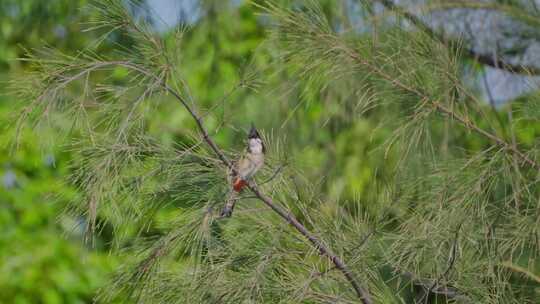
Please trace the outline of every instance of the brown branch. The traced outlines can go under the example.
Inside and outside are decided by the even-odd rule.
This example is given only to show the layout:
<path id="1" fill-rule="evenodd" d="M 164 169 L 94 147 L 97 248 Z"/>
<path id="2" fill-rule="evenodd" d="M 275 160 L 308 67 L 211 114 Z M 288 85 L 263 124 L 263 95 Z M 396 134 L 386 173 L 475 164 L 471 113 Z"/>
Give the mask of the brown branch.
<path id="1" fill-rule="evenodd" d="M 264 195 L 251 180 L 248 184 L 249 189 L 253 192 L 258 199 L 262 201 L 275 212 L 295 228 L 300 233 L 311 242 L 314 247 L 318 250 L 321 256 L 326 256 L 343 274 L 352 286 L 362 303 L 367 304 L 371 304 L 372 302 L 368 291 L 361 287 L 354 277 L 351 272 L 341 259 L 337 256 L 324 244 L 316 237 L 309 232 L 306 227 L 299 222 L 292 214 L 286 211 L 272 201 L 272 199 Z M 164 83 L 164 87 L 182 104 L 196 122 L 199 130 L 202 134 L 204 139 L 213 151 L 229 169 L 236 173 L 233 165 L 210 137 L 203 124 L 202 120 L 177 92 Z"/>
<path id="2" fill-rule="evenodd" d="M 333 253 L 325 244 L 309 232 L 291 213 L 287 212 L 272 201 L 269 197 L 265 196 L 253 182 L 249 182 L 248 185 L 249 189 L 262 201 L 290 224 L 305 237 L 306 237 L 319 252 L 321 256 L 325 256 L 334 263 L 335 267 L 340 270 L 352 286 L 360 299 L 365 304 L 372 303 L 371 298 L 367 290 L 361 287 L 354 277 L 352 273 L 340 258 Z"/>
<path id="3" fill-rule="evenodd" d="M 509 143 L 497 136 L 493 134 L 488 132 L 474 124 L 469 120 L 456 114 L 456 113 L 444 106 L 437 102 L 433 104 L 442 112 L 454 118 L 471 130 L 489 139 L 497 144 L 502 147 L 510 151 L 519 157 L 524 162 L 540 171 L 540 164 L 530 158 L 525 154 L 518 149 L 515 145 Z"/>
<path id="4" fill-rule="evenodd" d="M 383 71 L 380 67 L 369 63 L 365 60 L 357 53 L 346 46 L 341 46 L 341 49 L 353 60 L 366 67 L 373 72 L 391 83 L 401 89 L 409 92 L 417 96 L 423 100 L 428 101 L 436 109 L 440 112 L 447 115 L 456 120 L 468 129 L 477 133 L 494 142 L 503 148 L 511 152 L 522 160 L 522 163 L 525 163 L 534 168 L 540 171 L 540 163 L 530 158 L 524 153 L 519 150 L 516 146 L 507 142 L 503 139 L 479 127 L 467 118 L 461 116 L 441 103 L 437 100 L 433 100 L 418 89 L 410 86 L 402 82 Z"/>
<path id="5" fill-rule="evenodd" d="M 311 233 L 291 214 L 278 205 L 274 203 L 272 199 L 264 195 L 251 180 L 248 184 L 249 189 L 253 192 L 256 197 L 263 202 L 290 224 L 310 242 L 319 252 L 320 256 L 326 256 L 343 274 L 355 291 L 358 297 L 363 304 L 373 304 L 370 293 L 360 285 L 354 277 L 352 273 L 342 260 L 329 249 L 324 243 Z M 160 83 L 161 87 L 175 97 L 188 112 L 195 121 L 198 129 L 201 133 L 204 140 L 225 166 L 229 168 L 233 173 L 237 173 L 231 161 L 229 160 L 212 139 L 203 124 L 203 120 L 197 113 L 178 92 L 171 87 L 162 79 L 150 71 L 140 66 L 129 61 L 104 61 L 102 62 L 97 62 L 87 67 L 86 70 L 88 72 L 112 66 L 122 66 L 138 72 L 154 79 Z M 75 76 L 61 85 L 66 85 L 77 77 Z"/>
<path id="6" fill-rule="evenodd" d="M 470 48 L 464 48 L 463 50 L 468 57 L 482 64 L 516 74 L 535 75 L 540 75 L 540 68 L 535 67 L 511 64 L 497 57 L 479 53 Z M 448 38 L 437 32 L 426 24 L 418 17 L 395 4 L 392 0 L 377 0 L 388 9 L 396 12 L 404 17 L 415 26 L 424 32 L 433 39 L 445 44 L 447 43 Z"/>
<path id="7" fill-rule="evenodd" d="M 363 304 L 369 304 L 373 303 L 369 292 L 360 285 L 354 277 L 352 273 L 341 259 L 330 250 L 324 243 L 311 233 L 289 212 L 287 212 L 270 198 L 263 194 L 259 188 L 251 180 L 247 185 L 257 198 L 263 202 L 291 225 L 310 242 L 318 250 L 320 255 L 328 258 L 343 274 L 355 291 L 358 297 Z M 203 124 L 202 119 L 190 105 L 185 100 L 180 94 L 164 82 L 162 82 L 163 88 L 175 97 L 189 113 L 195 121 L 205 141 L 222 162 L 226 166 L 236 174 L 236 171 L 233 165 L 212 139 Z M 137 66 L 138 71 L 143 71 L 147 75 L 152 74 Z M 135 67 L 130 63 L 123 63 L 130 67 Z"/>

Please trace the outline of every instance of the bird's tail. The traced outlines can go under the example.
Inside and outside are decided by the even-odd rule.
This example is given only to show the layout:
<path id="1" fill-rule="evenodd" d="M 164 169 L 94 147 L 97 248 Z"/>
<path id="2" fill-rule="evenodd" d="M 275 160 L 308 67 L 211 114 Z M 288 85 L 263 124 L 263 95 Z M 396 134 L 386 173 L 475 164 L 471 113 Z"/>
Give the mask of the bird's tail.
<path id="1" fill-rule="evenodd" d="M 231 191 L 227 200 L 221 212 L 220 216 L 223 217 L 231 217 L 235 206 L 236 201 L 238 200 L 238 192 L 236 191 Z"/>
<path id="2" fill-rule="evenodd" d="M 222 211 L 220 215 L 222 217 L 231 217 L 235 204 L 238 199 L 238 193 L 247 185 L 246 181 L 242 179 L 237 177 L 234 181 L 232 187 L 233 185 L 233 188 L 229 195 L 229 196 Z"/>

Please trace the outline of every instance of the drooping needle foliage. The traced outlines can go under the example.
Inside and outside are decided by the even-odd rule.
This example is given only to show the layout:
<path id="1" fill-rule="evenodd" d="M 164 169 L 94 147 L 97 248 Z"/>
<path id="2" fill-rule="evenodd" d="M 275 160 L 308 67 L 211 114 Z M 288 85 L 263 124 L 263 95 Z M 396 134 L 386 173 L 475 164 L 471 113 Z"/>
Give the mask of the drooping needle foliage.
<path id="1" fill-rule="evenodd" d="M 87 28 L 101 34 L 94 43 L 72 55 L 49 48 L 29 51 L 23 60 L 31 65 L 30 71 L 11 83 L 23 102 L 17 128 L 50 128 L 71 139 L 67 149 L 73 152 L 70 181 L 81 193 L 66 212 L 86 217 L 86 240 L 91 243 L 104 227 L 112 227 L 114 234 L 112 250 L 129 258 L 97 299 L 105 303 L 116 300 L 141 303 L 358 303 L 354 280 L 366 290 L 372 303 L 533 303 L 539 297 L 540 169 L 540 103 L 535 96 L 498 110 L 489 106 L 466 80 L 468 47 L 465 42 L 446 43 L 425 30 L 403 26 L 404 14 L 387 10 L 383 22 L 370 1 L 357 3 L 367 14 L 364 29 L 352 29 L 332 12 L 337 7 L 334 2 L 296 1 L 292 4 L 258 1 L 245 5 L 258 12 L 268 32 L 263 43 L 250 49 L 249 62 L 224 65 L 233 70 L 229 78 L 217 76 L 219 68 L 203 61 L 188 46 L 199 44 L 197 33 L 212 36 L 216 54 L 220 39 L 209 20 L 160 34 L 138 13 L 146 7 L 132 2 L 101 0 L 89 8 L 95 13 Z M 290 226 L 283 216 L 272 211 L 256 192 L 243 191 L 232 219 L 218 219 L 229 190 L 229 169 L 223 158 L 235 160 L 244 147 L 245 129 L 250 121 L 258 123 L 268 148 L 266 165 L 254 180 L 257 188 L 316 237 L 321 246 Z M 165 136 L 169 118 L 176 126 L 177 138 Z M 220 96 L 210 95 L 203 86 L 224 87 Z M 116 50 L 105 55 L 100 50 L 112 40 Z M 208 15 L 220 6 L 210 1 Z M 209 75 L 194 77 L 200 70 L 210 70 Z M 216 154 L 213 142 L 224 155 Z M 232 25 L 242 21 L 229 18 Z M 336 260 L 345 262 L 342 270 Z"/>

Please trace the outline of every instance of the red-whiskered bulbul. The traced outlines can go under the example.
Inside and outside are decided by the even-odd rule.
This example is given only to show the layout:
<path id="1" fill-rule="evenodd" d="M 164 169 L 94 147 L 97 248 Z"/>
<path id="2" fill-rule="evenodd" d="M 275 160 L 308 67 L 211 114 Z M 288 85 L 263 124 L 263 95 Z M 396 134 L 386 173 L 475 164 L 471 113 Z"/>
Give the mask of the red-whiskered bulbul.
<path id="1" fill-rule="evenodd" d="M 235 170 L 235 174 L 233 173 L 231 181 L 231 192 L 227 201 L 221 213 L 221 217 L 231 217 L 237 198 L 237 194 L 245 187 L 247 183 L 264 164 L 265 153 L 266 151 L 265 146 L 256 128 L 252 125 L 248 136 L 246 152 L 242 155 L 234 165 Z"/>

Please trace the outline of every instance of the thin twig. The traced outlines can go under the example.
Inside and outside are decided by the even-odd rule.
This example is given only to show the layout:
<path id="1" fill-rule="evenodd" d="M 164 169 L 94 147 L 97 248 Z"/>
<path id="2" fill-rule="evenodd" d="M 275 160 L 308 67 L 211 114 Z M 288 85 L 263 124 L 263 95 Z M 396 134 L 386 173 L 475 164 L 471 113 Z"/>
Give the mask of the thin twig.
<path id="1" fill-rule="evenodd" d="M 311 243 L 318 251 L 321 256 L 325 256 L 339 269 L 355 291 L 358 297 L 363 304 L 371 304 L 373 303 L 369 292 L 361 286 L 355 278 L 350 270 L 341 259 L 341 258 L 334 254 L 331 249 L 315 236 L 291 214 L 278 205 L 270 198 L 263 194 L 254 182 L 249 181 L 247 186 L 254 194 L 257 198 L 263 202 L 281 217 L 291 225 Z M 152 72 L 140 66 L 129 61 L 100 61 L 94 63 L 88 67 L 82 72 L 62 83 L 61 86 L 65 86 L 79 77 L 92 71 L 112 66 L 122 66 L 140 73 L 159 81 L 161 87 L 173 96 L 185 109 L 195 121 L 198 129 L 202 135 L 203 139 L 226 167 L 234 173 L 237 174 L 233 164 L 220 149 L 210 136 L 204 125 L 201 117 L 178 92 Z"/>
<path id="2" fill-rule="evenodd" d="M 272 199 L 263 194 L 254 182 L 249 181 L 247 185 L 250 190 L 254 193 L 257 198 L 263 202 L 296 229 L 300 233 L 311 242 L 314 247 L 318 250 L 321 256 L 325 256 L 334 264 L 336 268 L 340 270 L 352 286 L 356 293 L 362 303 L 367 304 L 373 303 L 369 292 L 360 285 L 354 277 L 352 273 L 341 259 L 336 255 L 320 240 L 308 231 L 306 227 L 299 222 L 290 212 L 286 212 L 283 208 L 274 203 Z M 202 119 L 190 105 L 185 100 L 180 94 L 164 82 L 162 82 L 162 87 L 177 99 L 188 112 L 196 122 L 198 128 L 206 142 L 213 151 L 223 163 L 227 167 L 234 173 L 237 174 L 236 170 L 231 162 L 220 149 L 212 139 L 203 124 Z M 138 71 L 143 71 L 147 75 L 154 75 L 146 70 L 129 63 L 123 62 L 122 64 L 132 68 L 136 67 Z"/>
<path id="3" fill-rule="evenodd" d="M 511 152 L 522 160 L 522 163 L 525 163 L 538 170 L 540 170 L 540 164 L 528 157 L 525 153 L 521 152 L 518 148 L 499 137 L 479 127 L 470 120 L 460 115 L 453 110 L 445 106 L 437 100 L 434 100 L 419 90 L 406 84 L 386 73 L 379 67 L 369 63 L 365 60 L 357 53 L 342 44 L 341 49 L 346 52 L 349 57 L 391 83 L 397 87 L 416 95 L 423 100 L 429 101 L 432 106 L 440 112 L 453 118 L 467 128 L 485 137 L 494 142 L 498 145 Z"/>
<path id="4" fill-rule="evenodd" d="M 481 64 L 504 70 L 511 73 L 518 74 L 532 75 L 530 74 L 540 75 L 540 69 L 536 67 L 527 66 L 509 63 L 499 58 L 485 54 L 481 54 L 473 50 L 474 49 L 470 47 L 464 49 L 466 55 Z M 433 39 L 445 44 L 448 39 L 441 34 L 435 31 L 415 15 L 398 6 L 392 0 L 377 0 L 389 10 L 392 10 L 403 16 L 415 26 L 424 32 Z"/>
<path id="5" fill-rule="evenodd" d="M 306 227 L 301 224 L 291 213 L 286 211 L 272 201 L 273 200 L 263 194 L 257 186 L 250 180 L 247 186 L 257 197 L 295 228 L 299 232 L 311 242 L 314 247 L 318 250 L 321 256 L 326 256 L 340 270 L 356 292 L 362 303 L 367 304 L 372 304 L 371 297 L 368 292 L 357 282 L 352 273 L 340 258 L 333 253 L 323 242 L 309 232 Z M 204 139 L 210 147 L 226 166 L 235 173 L 237 173 L 234 167 L 215 143 L 210 137 L 207 132 L 200 117 L 196 113 L 184 100 L 178 93 L 170 88 L 167 84 L 163 84 L 166 89 L 181 102 L 184 107 L 196 122 L 199 129 L 202 134 Z"/>
<path id="6" fill-rule="evenodd" d="M 258 185 L 260 185 L 261 186 L 273 180 L 281 171 L 287 164 L 281 164 L 274 172 L 270 177 Z"/>
<path id="7" fill-rule="evenodd" d="M 249 189 L 261 200 L 296 229 L 305 237 L 306 237 L 319 252 L 321 256 L 325 256 L 334 263 L 334 264 L 343 274 L 353 287 L 361 301 L 365 304 L 372 303 L 371 298 L 367 290 L 361 287 L 354 277 L 352 273 L 340 258 L 334 254 L 328 247 L 306 229 L 292 214 L 285 212 L 282 208 L 275 204 L 274 204 L 272 200 L 266 196 L 250 181 L 248 184 Z"/>
<path id="8" fill-rule="evenodd" d="M 446 286 L 438 284 L 431 292 L 439 295 L 443 295 L 449 299 L 454 299 L 461 298 L 466 299 L 468 303 L 471 299 L 466 295 L 456 288 L 451 286 Z M 396 267 L 396 271 L 401 275 L 410 280 L 411 284 L 418 286 L 422 288 L 427 289 L 432 286 L 433 280 L 420 279 L 415 275 L 411 272 L 401 271 Z"/>
<path id="9" fill-rule="evenodd" d="M 535 274 L 531 271 L 530 270 L 514 264 L 513 265 L 512 261 L 507 261 L 500 264 L 500 265 L 505 267 L 509 269 L 514 272 L 519 273 L 524 277 L 536 282 L 536 283 L 540 284 L 540 276 L 539 276 Z"/>
<path id="10" fill-rule="evenodd" d="M 460 228 L 461 230 L 462 223 L 461 222 L 455 233 L 455 235 L 449 259 L 448 265 L 444 272 L 437 278 L 427 290 L 420 300 L 419 302 L 421 302 L 425 299 L 425 303 L 427 304 L 429 294 L 437 287 L 442 279 L 445 278 L 453 267 L 455 263 L 456 259 L 457 248 L 459 236 Z"/>
<path id="11" fill-rule="evenodd" d="M 375 234 L 375 229 L 373 229 L 365 235 L 362 239 L 358 245 L 349 250 L 349 252 L 354 253 L 354 251 L 361 249 L 367 242 L 371 236 Z"/>

